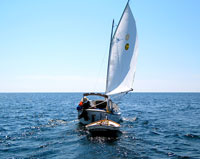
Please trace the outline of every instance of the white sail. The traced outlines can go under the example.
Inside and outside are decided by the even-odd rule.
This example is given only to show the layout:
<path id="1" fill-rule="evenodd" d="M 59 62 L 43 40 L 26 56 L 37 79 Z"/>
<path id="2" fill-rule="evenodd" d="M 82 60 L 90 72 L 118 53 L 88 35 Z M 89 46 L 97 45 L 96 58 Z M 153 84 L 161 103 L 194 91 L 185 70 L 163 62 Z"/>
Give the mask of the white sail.
<path id="1" fill-rule="evenodd" d="M 137 32 L 135 20 L 132 13 L 128 3 L 127 4 L 124 11 L 117 28 L 114 34 L 113 38 L 111 42 L 109 58 L 108 65 L 107 77 L 106 88 L 106 94 L 109 95 L 117 94 L 123 92 L 127 92 L 131 90 L 132 90 L 135 73 L 136 69 L 137 49 Z"/>

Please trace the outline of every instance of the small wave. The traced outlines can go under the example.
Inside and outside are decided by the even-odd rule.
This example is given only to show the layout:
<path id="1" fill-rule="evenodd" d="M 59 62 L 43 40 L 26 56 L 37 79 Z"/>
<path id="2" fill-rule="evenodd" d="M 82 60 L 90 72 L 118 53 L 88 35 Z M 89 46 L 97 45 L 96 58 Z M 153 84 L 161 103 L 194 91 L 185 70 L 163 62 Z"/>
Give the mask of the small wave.
<path id="1" fill-rule="evenodd" d="M 57 126 L 62 125 L 66 125 L 66 124 L 71 122 L 75 122 L 76 120 L 69 121 L 58 119 L 52 119 L 48 121 L 48 123 L 43 125 L 42 123 L 42 125 L 32 126 L 31 129 L 35 129 L 48 128 Z"/>
<path id="2" fill-rule="evenodd" d="M 172 152 L 168 152 L 167 155 L 170 157 L 177 157 L 179 159 L 188 159 L 192 157 L 188 156 L 185 156 L 176 154 Z"/>
<path id="3" fill-rule="evenodd" d="M 157 135 L 162 135 L 160 133 L 154 130 L 152 131 L 151 132 L 151 133 Z"/>
<path id="4" fill-rule="evenodd" d="M 200 139 L 200 135 L 191 134 L 187 134 L 183 136 L 185 136 L 185 137 L 193 139 Z"/>
<path id="5" fill-rule="evenodd" d="M 129 118 L 124 118 L 123 116 L 122 120 L 123 118 L 123 121 L 133 122 L 137 120 L 137 117 Z"/>
<path id="6" fill-rule="evenodd" d="M 143 125 L 148 125 L 149 123 L 148 119 L 147 121 L 146 119 L 144 122 L 143 120 Z"/>
<path id="7" fill-rule="evenodd" d="M 48 142 L 47 144 L 41 145 L 40 144 L 39 148 L 44 148 L 49 146 L 50 144 Z"/>
<path id="8" fill-rule="evenodd" d="M 49 120 L 50 125 L 51 123 L 58 124 L 66 124 L 67 122 L 68 121 L 57 119 L 51 119 L 53 120 Z"/>
<path id="9" fill-rule="evenodd" d="M 68 121 L 68 123 L 79 122 L 79 120 L 77 119 L 75 120 Z"/>
<path id="10" fill-rule="evenodd" d="M 168 152 L 167 154 L 170 158 L 171 157 L 176 155 L 172 152 Z"/>
<path id="11" fill-rule="evenodd" d="M 33 129 L 37 129 L 46 128 L 53 127 L 61 125 L 63 125 L 67 124 L 67 121 L 58 119 L 53 119 L 49 120 L 47 124 L 35 126 L 30 127 Z"/>
<path id="12" fill-rule="evenodd" d="M 0 132 L 6 132 L 7 130 L 2 127 L 0 127 Z"/>

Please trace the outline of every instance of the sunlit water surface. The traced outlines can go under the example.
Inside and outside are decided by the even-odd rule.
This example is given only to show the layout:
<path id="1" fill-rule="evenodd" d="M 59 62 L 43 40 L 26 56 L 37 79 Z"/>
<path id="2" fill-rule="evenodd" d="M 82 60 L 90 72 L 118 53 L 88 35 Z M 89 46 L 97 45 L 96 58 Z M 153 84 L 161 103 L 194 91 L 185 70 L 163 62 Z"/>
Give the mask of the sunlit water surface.
<path id="1" fill-rule="evenodd" d="M 73 159 L 77 158 L 98 159 L 145 158 L 192 158 L 196 159 L 200 158 L 200 93 L 131 93 L 116 100 L 120 105 L 123 121 L 121 124 L 121 134 L 116 137 L 95 137 L 90 135 L 78 122 L 77 117 L 76 107 L 83 94 L 75 93 L 0 93 L 0 158 L 62 158 Z"/>

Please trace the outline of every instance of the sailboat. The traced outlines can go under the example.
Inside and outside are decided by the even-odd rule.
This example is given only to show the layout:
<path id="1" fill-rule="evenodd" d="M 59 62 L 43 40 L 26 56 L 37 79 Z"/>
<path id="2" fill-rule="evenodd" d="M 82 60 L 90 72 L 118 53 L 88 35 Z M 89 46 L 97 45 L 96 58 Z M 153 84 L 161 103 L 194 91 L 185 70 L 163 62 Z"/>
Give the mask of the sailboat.
<path id="1" fill-rule="evenodd" d="M 118 105 L 112 101 L 112 96 L 118 94 L 129 93 L 127 92 L 133 91 L 133 84 L 135 75 L 136 67 L 137 53 L 138 55 L 137 46 L 137 34 L 136 23 L 132 13 L 129 5 L 129 1 L 128 1 L 123 12 L 120 20 L 113 35 L 113 31 L 114 25 L 114 20 L 113 20 L 111 32 L 110 45 L 108 61 L 107 73 L 106 84 L 106 89 L 104 94 L 98 93 L 84 93 L 81 102 L 77 108 L 78 112 L 78 118 L 80 122 L 85 125 L 90 124 L 89 126 L 94 125 L 90 123 L 100 123 L 97 121 L 105 120 L 113 121 L 118 124 L 122 120 Z M 89 100 L 87 96 L 95 96 L 98 98 L 95 100 Z M 101 97 L 104 99 L 99 99 Z"/>

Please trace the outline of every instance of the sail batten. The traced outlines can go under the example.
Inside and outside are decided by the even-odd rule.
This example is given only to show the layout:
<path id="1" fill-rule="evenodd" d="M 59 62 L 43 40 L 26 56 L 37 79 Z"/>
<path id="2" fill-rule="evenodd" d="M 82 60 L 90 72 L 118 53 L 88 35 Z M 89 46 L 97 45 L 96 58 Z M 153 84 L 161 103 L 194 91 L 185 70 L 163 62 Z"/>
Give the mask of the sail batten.
<path id="1" fill-rule="evenodd" d="M 135 73 L 136 68 L 137 52 L 137 32 L 135 20 L 133 16 L 130 8 L 128 2 L 121 17 L 121 18 L 113 36 L 110 47 L 108 66 L 107 75 L 106 90 L 106 94 L 109 95 L 117 94 L 121 92 L 127 92 L 131 90 L 132 90 Z"/>

